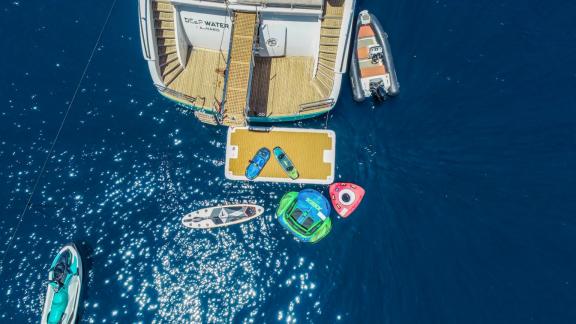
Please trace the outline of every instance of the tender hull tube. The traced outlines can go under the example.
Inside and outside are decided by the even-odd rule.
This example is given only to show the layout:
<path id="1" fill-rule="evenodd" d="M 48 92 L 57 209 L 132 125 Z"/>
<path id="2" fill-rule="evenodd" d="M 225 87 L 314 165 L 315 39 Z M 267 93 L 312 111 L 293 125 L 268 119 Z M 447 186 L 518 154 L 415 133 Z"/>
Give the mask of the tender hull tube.
<path id="1" fill-rule="evenodd" d="M 359 29 L 361 25 L 360 15 L 359 15 L 356 23 L 354 44 L 352 54 L 352 60 L 350 70 L 350 75 L 353 93 L 354 100 L 357 102 L 363 102 L 365 99 L 364 91 L 362 87 L 357 49 L 358 44 L 357 39 L 359 33 Z"/>
<path id="2" fill-rule="evenodd" d="M 376 36 L 382 45 L 383 47 L 384 63 L 389 72 L 391 85 L 387 92 L 391 96 L 395 96 L 399 94 L 399 85 L 397 77 L 394 63 L 390 45 L 388 40 L 388 36 L 386 32 L 384 32 L 382 27 L 378 19 L 374 15 L 370 14 L 372 25 L 376 34 Z"/>
<path id="3" fill-rule="evenodd" d="M 389 72 L 391 85 L 387 91 L 387 95 L 394 96 L 399 95 L 399 85 L 397 77 L 387 33 L 385 33 L 378 19 L 369 12 L 372 27 L 376 35 L 378 42 L 382 45 L 384 57 L 383 62 Z M 364 91 L 362 87 L 358 56 L 357 53 L 357 38 L 353 45 L 352 61 L 350 75 L 354 98 L 355 102 L 363 102 L 365 99 Z M 355 32 L 356 38 L 358 37 L 360 25 L 362 25 L 361 20 L 361 15 L 359 15 L 357 19 Z"/>

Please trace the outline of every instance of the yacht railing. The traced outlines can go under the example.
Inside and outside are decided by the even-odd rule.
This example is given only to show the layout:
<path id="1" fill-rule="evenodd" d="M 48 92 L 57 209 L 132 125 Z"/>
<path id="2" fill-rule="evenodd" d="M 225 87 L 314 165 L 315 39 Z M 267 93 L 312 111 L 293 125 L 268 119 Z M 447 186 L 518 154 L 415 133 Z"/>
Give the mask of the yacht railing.
<path id="1" fill-rule="evenodd" d="M 335 101 L 333 98 L 329 98 L 324 100 L 319 101 L 306 103 L 299 106 L 299 113 L 301 113 L 317 109 L 319 109 L 331 107 L 334 105 Z"/>
<path id="2" fill-rule="evenodd" d="M 185 101 L 185 103 L 192 105 L 197 101 L 197 98 L 189 96 L 164 86 L 160 85 L 156 85 L 157 89 L 161 92 L 177 98 L 181 100 Z"/>
<path id="3" fill-rule="evenodd" d="M 314 1 L 292 0 L 293 1 L 288 0 L 284 1 L 272 0 L 233 0 L 229 2 L 231 3 L 251 5 L 260 5 L 266 7 L 288 8 L 293 9 L 317 9 L 322 7 L 322 3 L 314 3 Z"/>
<path id="4" fill-rule="evenodd" d="M 143 1 L 139 1 L 138 5 L 140 12 L 140 32 L 142 36 L 142 46 L 144 50 L 144 55 L 146 60 L 151 60 L 152 58 L 150 48 L 150 43 L 148 31 L 149 8 L 150 4 L 150 0 L 145 0 Z M 144 8 L 141 8 L 142 4 L 144 4 Z"/>
<path id="5" fill-rule="evenodd" d="M 296 8 L 315 8 L 322 7 L 322 2 L 319 0 L 197 0 L 203 2 L 211 2 L 227 4 L 252 5 L 258 5 L 279 7 Z"/>

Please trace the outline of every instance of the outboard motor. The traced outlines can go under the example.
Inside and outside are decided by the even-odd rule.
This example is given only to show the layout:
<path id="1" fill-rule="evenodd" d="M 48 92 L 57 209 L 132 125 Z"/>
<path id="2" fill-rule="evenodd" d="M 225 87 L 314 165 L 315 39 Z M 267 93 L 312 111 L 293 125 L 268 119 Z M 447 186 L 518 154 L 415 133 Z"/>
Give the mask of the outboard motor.
<path id="1" fill-rule="evenodd" d="M 375 96 L 377 100 L 381 102 L 387 100 L 388 96 L 386 90 L 385 90 L 383 85 L 381 85 L 376 89 L 375 94 Z"/>
<path id="2" fill-rule="evenodd" d="M 372 95 L 378 102 L 382 102 L 386 100 L 388 97 L 387 93 L 384 87 L 384 83 L 382 82 L 372 82 L 370 86 L 371 91 Z"/>

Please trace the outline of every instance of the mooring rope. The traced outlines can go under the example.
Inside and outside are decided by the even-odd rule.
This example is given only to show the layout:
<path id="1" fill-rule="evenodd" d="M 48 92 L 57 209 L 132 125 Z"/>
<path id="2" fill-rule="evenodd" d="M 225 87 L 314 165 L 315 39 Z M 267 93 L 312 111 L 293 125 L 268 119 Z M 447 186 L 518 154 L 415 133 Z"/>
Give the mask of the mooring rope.
<path id="1" fill-rule="evenodd" d="M 0 275 L 4 269 L 4 262 L 9 251 L 12 243 L 18 231 L 31 204 L 31 202 L 49 160 L 53 152 L 58 139 L 64 126 L 68 116 L 74 103 L 82 83 L 84 79 L 103 35 L 105 29 L 109 21 L 117 0 L 114 0 L 108 12 L 107 16 L 98 36 L 87 62 L 85 66 L 80 79 L 76 87 L 71 100 L 67 108 L 64 116 L 61 122 L 57 132 L 52 142 L 49 150 L 43 163 L 39 173 L 35 180 L 34 184 L 24 208 L 19 216 L 17 224 L 5 245 L 6 246 L 0 264 Z"/>
<path id="2" fill-rule="evenodd" d="M 332 110 L 331 110 L 326 114 L 325 127 L 323 128 L 328 129 L 328 124 L 331 116 Z"/>

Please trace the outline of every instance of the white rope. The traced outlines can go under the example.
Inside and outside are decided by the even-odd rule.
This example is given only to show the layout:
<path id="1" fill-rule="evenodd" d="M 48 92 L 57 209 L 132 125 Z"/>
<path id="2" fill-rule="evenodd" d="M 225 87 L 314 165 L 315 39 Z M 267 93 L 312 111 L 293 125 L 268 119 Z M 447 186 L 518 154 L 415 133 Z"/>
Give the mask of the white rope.
<path id="1" fill-rule="evenodd" d="M 70 102 L 56 134 L 51 144 L 50 148 L 39 173 L 35 181 L 31 192 L 23 210 L 20 215 L 16 226 L 6 244 L 5 243 L 6 248 L 3 253 L 0 263 L 0 275 L 4 270 L 3 265 L 10 248 L 10 246 L 18 231 L 31 204 L 31 202 L 49 160 L 53 152 L 58 139 L 73 105 L 82 83 L 99 44 L 104 31 L 108 23 L 117 0 L 114 0 L 109 10 L 105 21 L 102 27 L 86 64 L 83 71 L 80 79 L 76 87 Z"/>
<path id="2" fill-rule="evenodd" d="M 332 108 L 326 115 L 325 125 L 325 129 L 328 129 L 328 123 L 330 119 L 332 111 L 335 108 Z"/>

